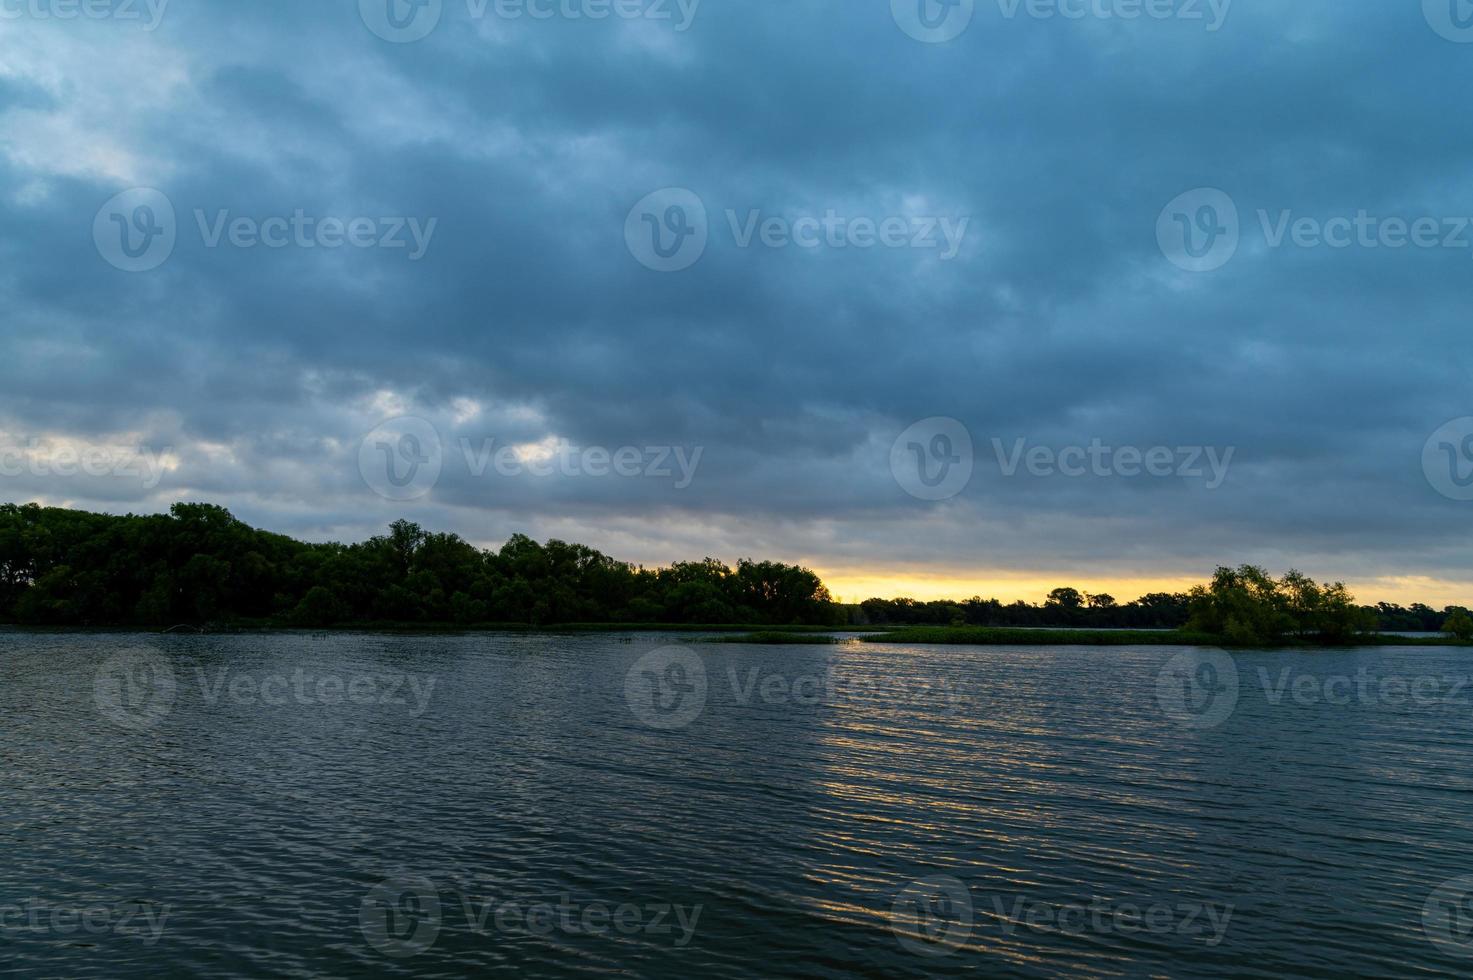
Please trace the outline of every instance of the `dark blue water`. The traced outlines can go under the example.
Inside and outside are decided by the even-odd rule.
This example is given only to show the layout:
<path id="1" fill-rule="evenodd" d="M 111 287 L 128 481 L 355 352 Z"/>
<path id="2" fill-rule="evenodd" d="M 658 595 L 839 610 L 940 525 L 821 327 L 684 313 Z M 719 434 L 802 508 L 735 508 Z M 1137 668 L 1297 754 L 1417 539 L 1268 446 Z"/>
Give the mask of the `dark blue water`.
<path id="1" fill-rule="evenodd" d="M 137 636 L 0 634 L 0 972 L 42 976 L 719 976 L 1466 976 L 1473 967 L 1473 663 L 1463 650 L 1394 648 L 1327 653 L 1210 655 L 1173 649 L 697 645 L 661 652 L 673 637 Z"/>

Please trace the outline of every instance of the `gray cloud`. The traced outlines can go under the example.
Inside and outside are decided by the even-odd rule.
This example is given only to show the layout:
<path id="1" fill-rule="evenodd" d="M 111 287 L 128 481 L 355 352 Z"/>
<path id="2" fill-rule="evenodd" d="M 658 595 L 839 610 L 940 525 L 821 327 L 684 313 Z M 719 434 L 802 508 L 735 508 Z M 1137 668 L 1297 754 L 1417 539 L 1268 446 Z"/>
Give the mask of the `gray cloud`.
<path id="1" fill-rule="evenodd" d="M 1184 21 L 1007 18 L 983 1 L 970 28 L 950 44 L 918 44 L 896 27 L 887 2 L 701 3 L 688 32 L 658 21 L 478 20 L 450 0 L 434 33 L 417 43 L 388 44 L 364 27 L 355 4 L 172 0 L 157 31 L 115 21 L 8 20 L 0 24 L 0 148 L 1 446 L 36 438 L 173 448 L 171 467 L 151 489 L 120 477 L 0 476 L 4 496 L 118 510 L 159 508 L 180 497 L 212 499 L 269 528 L 315 537 L 360 537 L 403 513 L 491 544 L 515 530 L 566 534 L 640 561 L 755 552 L 831 565 L 1064 570 L 1086 563 L 1098 574 L 1201 574 L 1218 561 L 1300 562 L 1319 575 L 1473 577 L 1459 530 L 1471 505 L 1440 496 L 1422 474 L 1422 445 L 1443 422 L 1473 413 L 1473 358 L 1464 353 L 1473 249 L 1269 248 L 1257 211 L 1326 220 L 1341 215 L 1473 217 L 1473 135 L 1453 107 L 1473 68 L 1473 47 L 1439 37 L 1416 6 L 1235 2 L 1218 32 Z M 1233 470 L 1218 490 L 1175 479 L 1003 477 L 991 457 L 991 438 L 1041 445 L 1234 446 Z M 455 450 L 459 440 L 703 449 L 691 486 L 645 477 L 476 478 Z M 969 217 L 956 258 L 916 248 L 739 247 L 726 213 L 795 219 L 835 212 L 844 218 Z M 391 248 L 209 247 L 199 219 L 292 217 L 436 220 L 423 259 Z M 890 444 L 910 423 L 936 415 L 962 420 L 978 445 L 977 476 L 958 498 L 932 505 L 905 494 L 889 470 Z M 386 416 L 429 418 L 451 452 L 428 496 L 397 504 L 371 494 L 357 470 L 359 441 Z M 1212 273 L 1182 272 L 1157 247 L 1156 220 L 1171 199 L 1198 186 L 1222 188 L 1239 208 L 1243 239 L 1233 260 Z M 161 267 L 134 274 L 109 266 L 92 242 L 93 219 L 109 197 L 137 185 L 163 190 L 177 213 L 178 244 Z M 709 211 L 711 240 L 698 262 L 680 273 L 649 271 L 624 246 L 625 216 L 648 192 L 689 187 Z"/>

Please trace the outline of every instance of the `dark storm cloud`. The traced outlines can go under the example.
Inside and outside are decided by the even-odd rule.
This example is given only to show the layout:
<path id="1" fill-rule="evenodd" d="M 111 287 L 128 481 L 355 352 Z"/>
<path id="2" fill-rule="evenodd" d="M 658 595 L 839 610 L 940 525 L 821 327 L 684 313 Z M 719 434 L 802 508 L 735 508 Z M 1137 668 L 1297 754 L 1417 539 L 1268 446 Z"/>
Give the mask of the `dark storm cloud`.
<path id="1" fill-rule="evenodd" d="M 3 429 L 9 438 L 171 447 L 170 467 L 153 488 L 110 477 L 6 476 L 7 497 L 147 510 L 181 497 L 220 500 L 248 519 L 291 533 L 356 538 L 402 512 L 490 544 L 514 530 L 566 533 L 646 561 L 735 548 L 845 564 L 899 561 L 957 568 L 1102 568 L 1175 575 L 1236 559 L 1303 560 L 1319 573 L 1469 576 L 1467 550 L 1450 547 L 1470 505 L 1441 496 L 1423 473 L 1423 445 L 1441 424 L 1473 412 L 1473 358 L 1465 353 L 1473 248 L 1270 247 L 1261 217 L 1432 216 L 1473 216 L 1473 131 L 1455 111 L 1473 49 L 1440 36 L 1416 6 L 1236 1 L 1215 32 L 1193 20 L 1004 16 L 1011 4 L 982 0 L 966 33 L 943 45 L 908 38 L 885 2 L 699 3 L 687 31 L 655 18 L 512 20 L 446 0 L 436 30 L 416 43 L 388 43 L 367 29 L 355 2 L 237 4 L 171 0 L 156 31 L 119 21 L 0 20 L 0 177 Z M 1218 489 L 1183 479 L 1002 475 L 992 439 L 1043 446 L 1232 447 L 1232 467 Z M 460 445 L 529 445 L 560 438 L 581 447 L 700 447 L 694 479 L 473 475 Z M 968 219 L 954 258 L 935 248 L 738 247 L 740 225 L 764 217 Z M 393 414 L 433 421 L 447 454 L 434 492 L 411 502 L 384 501 L 366 489 L 358 465 L 361 437 Z M 419 259 L 407 248 L 209 247 L 211 229 L 295 215 L 434 225 Z M 907 494 L 890 470 L 890 445 L 909 424 L 937 415 L 961 420 L 976 441 L 976 476 L 957 497 L 931 504 Z M 624 245 L 625 220 L 636 201 L 663 187 L 689 188 L 708 210 L 710 241 L 698 262 L 680 272 L 651 272 Z M 158 269 L 125 273 L 100 257 L 91 229 L 102 204 L 128 187 L 158 187 L 175 207 L 178 244 Z M 1241 245 L 1213 272 L 1183 272 L 1157 246 L 1157 218 L 1175 196 L 1202 186 L 1226 191 L 1241 214 Z"/>

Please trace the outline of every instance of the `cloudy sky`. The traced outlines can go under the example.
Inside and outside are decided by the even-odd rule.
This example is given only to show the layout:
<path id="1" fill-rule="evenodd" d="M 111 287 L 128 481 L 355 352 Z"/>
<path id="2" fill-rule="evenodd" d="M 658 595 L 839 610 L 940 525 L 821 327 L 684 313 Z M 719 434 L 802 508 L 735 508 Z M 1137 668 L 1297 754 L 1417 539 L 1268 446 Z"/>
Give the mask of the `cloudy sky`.
<path id="1" fill-rule="evenodd" d="M 1129 597 L 1245 560 L 1349 581 L 1364 600 L 1473 601 L 1473 353 L 1473 128 L 1461 106 L 1473 69 L 1473 12 L 1454 0 L 1348 3 L 1329 0 L 264 0 L 0 0 L 0 498 L 118 512 L 163 511 L 177 499 L 219 502 L 250 523 L 313 540 L 360 540 L 401 515 L 493 547 L 515 532 L 582 541 L 634 562 L 754 555 L 810 564 L 847 600 L 875 594 L 1038 596 L 1064 583 Z"/>

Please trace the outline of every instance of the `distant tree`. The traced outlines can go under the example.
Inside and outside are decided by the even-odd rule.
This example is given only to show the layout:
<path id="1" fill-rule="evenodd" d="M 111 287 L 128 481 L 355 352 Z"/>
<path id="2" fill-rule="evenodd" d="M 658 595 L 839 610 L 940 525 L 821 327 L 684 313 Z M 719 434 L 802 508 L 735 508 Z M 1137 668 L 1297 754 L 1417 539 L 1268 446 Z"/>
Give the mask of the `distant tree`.
<path id="1" fill-rule="evenodd" d="M 1461 642 L 1473 642 L 1473 617 L 1466 611 L 1459 609 L 1452 614 L 1442 626 L 1442 632 L 1449 633 Z"/>
<path id="2" fill-rule="evenodd" d="M 1191 629 L 1221 636 L 1234 645 L 1249 646 L 1277 644 L 1293 631 L 1296 624 L 1286 609 L 1287 603 L 1274 579 L 1258 566 L 1244 565 L 1235 568 L 1219 567 L 1208 585 L 1195 587 L 1191 592 Z"/>
<path id="3" fill-rule="evenodd" d="M 1108 594 L 1100 594 L 1098 595 L 1087 595 L 1086 600 L 1089 608 L 1093 610 L 1108 610 L 1115 609 L 1118 604 L 1116 599 L 1112 596 Z"/>
<path id="4" fill-rule="evenodd" d="M 1053 607 L 1059 607 L 1070 610 L 1081 609 L 1085 603 L 1085 597 L 1079 590 L 1068 587 L 1054 588 L 1047 596 L 1046 605 Z"/>
<path id="5" fill-rule="evenodd" d="M 316 586 L 310 589 L 293 611 L 291 619 L 294 625 L 306 627 L 326 627 L 342 621 L 346 614 L 345 607 L 330 590 L 322 586 Z"/>

